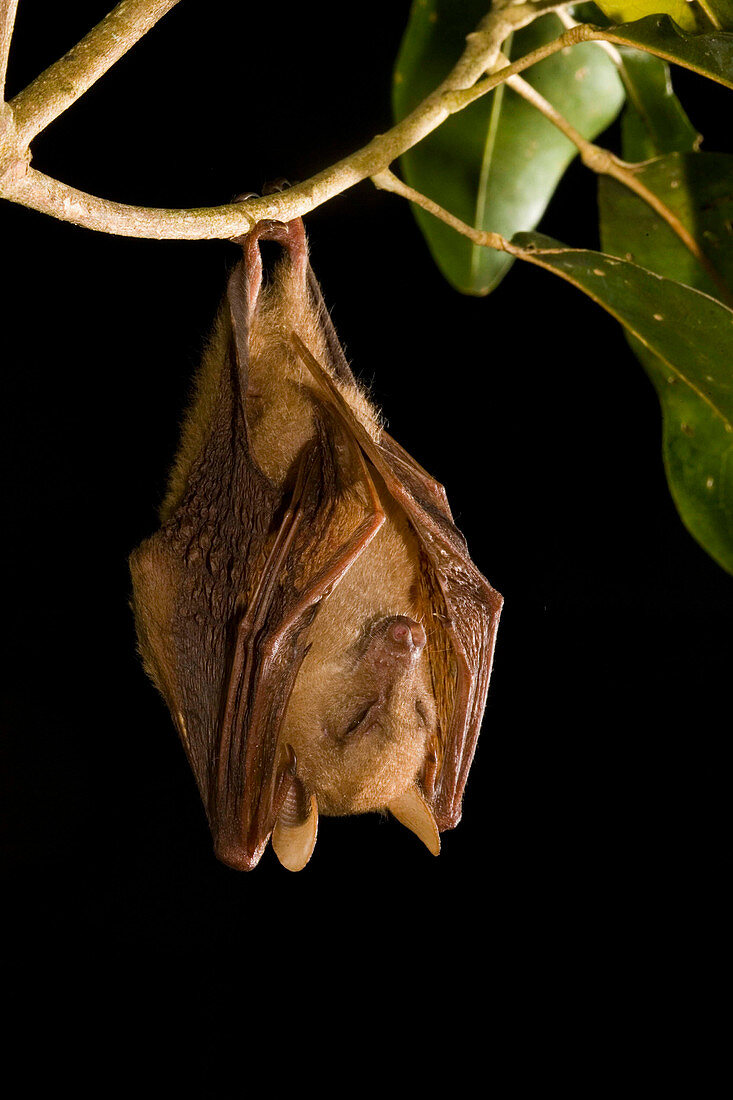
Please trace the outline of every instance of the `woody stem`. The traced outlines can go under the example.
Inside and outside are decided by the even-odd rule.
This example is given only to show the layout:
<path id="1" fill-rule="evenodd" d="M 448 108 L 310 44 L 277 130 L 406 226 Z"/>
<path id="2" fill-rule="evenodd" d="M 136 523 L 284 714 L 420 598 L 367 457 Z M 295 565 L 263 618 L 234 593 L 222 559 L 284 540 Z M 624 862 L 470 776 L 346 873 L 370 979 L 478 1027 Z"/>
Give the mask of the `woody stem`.
<path id="1" fill-rule="evenodd" d="M 150 29 L 177 4 L 180 0 L 123 0 L 75 46 L 34 80 L 10 102 L 14 117 L 19 142 L 26 145 L 64 111 L 114 65 Z"/>
<path id="2" fill-rule="evenodd" d="M 451 102 L 450 96 L 470 89 L 495 62 L 504 39 L 513 31 L 527 25 L 540 15 L 563 6 L 554 0 L 536 0 L 521 4 L 498 0 L 467 40 L 466 48 L 448 77 L 400 123 L 359 150 L 292 189 L 239 204 L 184 210 L 162 210 L 115 203 L 81 192 L 28 167 L 27 142 L 98 79 L 173 3 L 169 0 L 125 0 L 74 49 L 16 97 L 10 105 L 15 124 L 15 141 L 8 126 L 4 148 L 0 142 L 0 195 L 53 216 L 100 231 L 143 237 L 191 239 L 234 236 L 245 232 L 261 219 L 271 218 L 286 221 L 303 214 L 386 167 L 463 106 L 461 102 Z M 492 78 L 496 87 L 505 76 L 501 72 Z M 533 63 L 533 54 L 524 59 L 524 68 Z"/>
<path id="3" fill-rule="evenodd" d="M 4 99 L 4 94 L 8 57 L 17 8 L 18 0 L 0 0 L 0 102 Z"/>

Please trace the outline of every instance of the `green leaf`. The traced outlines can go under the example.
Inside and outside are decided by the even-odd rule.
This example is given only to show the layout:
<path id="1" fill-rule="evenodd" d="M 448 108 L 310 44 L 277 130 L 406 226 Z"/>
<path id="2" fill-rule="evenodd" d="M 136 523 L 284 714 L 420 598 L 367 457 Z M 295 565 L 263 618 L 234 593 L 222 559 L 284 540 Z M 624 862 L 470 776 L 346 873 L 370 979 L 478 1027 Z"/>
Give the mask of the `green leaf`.
<path id="1" fill-rule="evenodd" d="M 636 175 L 659 198 L 702 245 L 710 267 L 700 264 L 671 229 L 644 201 L 609 177 L 598 181 L 602 245 L 606 252 L 625 257 L 660 274 L 719 298 L 726 289 L 733 292 L 733 157 L 725 154 L 671 154 L 648 163 Z M 684 387 L 669 383 L 667 365 L 648 347 L 630 336 L 630 344 L 658 391 L 664 416 L 663 449 L 666 472 L 675 503 L 688 529 L 719 563 L 732 570 L 730 534 L 733 512 L 733 477 L 732 440 L 718 416 Z M 733 361 L 725 358 L 726 352 L 713 331 L 704 336 L 711 356 L 717 361 L 715 376 L 733 391 Z"/>
<path id="2" fill-rule="evenodd" d="M 627 93 L 627 99 L 621 119 L 623 157 L 630 162 L 640 162 L 666 153 L 696 150 L 702 138 L 692 125 L 673 90 L 667 63 L 659 58 L 642 51 L 621 47 L 622 64 L 620 74 Z"/>
<path id="3" fill-rule="evenodd" d="M 643 351 L 643 361 L 658 392 L 663 409 L 665 466 L 675 501 L 687 528 L 721 566 L 733 573 L 733 375 L 733 310 L 707 294 L 605 253 L 571 249 L 539 234 L 519 234 L 512 243 L 533 250 L 526 258 L 571 282 L 615 317 Z"/>
<path id="4" fill-rule="evenodd" d="M 577 152 L 572 142 L 512 90 L 502 86 L 448 120 L 401 159 L 405 181 L 471 225 L 510 236 L 520 229 L 531 229 L 538 223 L 566 168 Z M 486 0 L 416 0 L 395 68 L 394 109 L 400 120 L 442 81 L 463 51 L 466 36 L 487 12 Z M 593 140 L 615 118 L 623 102 L 623 89 L 613 63 L 596 45 L 583 44 L 548 58 L 523 75 L 586 137 Z M 453 286 L 465 293 L 484 295 L 496 287 L 512 262 L 511 257 L 476 246 L 419 209 L 415 214 L 438 266 Z M 547 15 L 514 36 L 511 56 L 520 56 L 559 36 L 564 29 L 556 15 Z"/>
<path id="5" fill-rule="evenodd" d="M 733 34 L 720 31 L 698 34 L 686 34 L 666 15 L 652 15 L 633 23 L 605 28 L 604 35 L 606 40 L 621 45 L 633 46 L 651 53 L 663 59 L 689 69 L 733 89 Z"/>
<path id="6" fill-rule="evenodd" d="M 690 5 L 686 0 L 595 0 L 599 8 L 613 21 L 620 24 L 640 19 L 646 16 L 656 14 L 667 14 L 683 29 L 694 30 L 697 25 Z"/>
<path id="7" fill-rule="evenodd" d="M 687 153 L 665 155 L 635 169 L 635 178 L 656 195 L 696 239 L 724 285 L 733 291 L 733 155 L 713 153 Z M 699 263 L 665 221 L 642 199 L 613 179 L 605 176 L 599 180 L 599 205 L 602 245 L 605 251 L 628 259 L 665 277 L 694 287 L 718 298 L 723 293 L 706 268 Z"/>

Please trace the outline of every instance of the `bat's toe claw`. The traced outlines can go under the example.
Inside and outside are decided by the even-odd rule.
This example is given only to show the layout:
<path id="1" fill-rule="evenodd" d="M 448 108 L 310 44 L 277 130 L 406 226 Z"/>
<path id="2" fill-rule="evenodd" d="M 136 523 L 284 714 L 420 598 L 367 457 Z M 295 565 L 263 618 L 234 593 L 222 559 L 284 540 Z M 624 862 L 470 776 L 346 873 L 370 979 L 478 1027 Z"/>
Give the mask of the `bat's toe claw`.
<path id="1" fill-rule="evenodd" d="M 278 178 L 265 184 L 262 191 L 263 195 L 267 195 L 277 193 L 288 189 L 292 186 L 291 182 L 283 178 Z"/>

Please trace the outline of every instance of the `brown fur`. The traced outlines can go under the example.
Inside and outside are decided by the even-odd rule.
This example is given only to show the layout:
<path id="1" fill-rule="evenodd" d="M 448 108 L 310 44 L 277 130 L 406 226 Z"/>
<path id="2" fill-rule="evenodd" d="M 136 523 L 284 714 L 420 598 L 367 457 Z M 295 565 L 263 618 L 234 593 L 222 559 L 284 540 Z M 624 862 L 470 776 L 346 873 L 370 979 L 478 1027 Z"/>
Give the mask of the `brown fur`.
<path id="1" fill-rule="evenodd" d="M 293 745 L 298 761 L 298 775 L 317 796 L 321 813 L 344 814 L 383 808 L 415 781 L 424 760 L 426 732 L 414 709 L 418 693 L 431 713 L 435 712 L 427 653 L 393 690 L 389 710 L 377 731 L 352 743 L 341 743 L 334 734 L 362 695 L 373 695 L 379 686 L 366 681 L 364 673 L 350 655 L 366 623 L 392 616 L 421 617 L 416 597 L 420 581 L 419 554 L 415 534 L 380 482 L 380 498 L 387 517 L 379 532 L 320 608 L 309 634 L 310 648 L 299 673 L 283 725 L 281 743 Z M 293 264 L 282 262 L 276 269 L 271 283 L 261 290 L 250 334 L 247 421 L 253 455 L 263 473 L 278 486 L 286 484 L 304 446 L 314 437 L 316 400 L 322 399 L 312 377 L 293 350 L 291 333 L 296 332 L 325 368 L 329 363 L 321 321 L 311 306 Z M 183 424 L 181 441 L 160 515 L 165 521 L 180 502 L 193 462 L 206 441 L 230 337 L 229 319 L 223 310 L 218 316 L 197 377 L 194 400 Z M 331 374 L 351 409 L 373 439 L 380 440 L 380 417 L 359 387 L 341 383 Z"/>
<path id="2" fill-rule="evenodd" d="M 234 270 L 200 370 L 161 512 L 162 526 L 130 556 L 140 653 L 177 723 L 208 817 L 219 859 L 246 871 L 256 866 L 271 835 L 277 856 L 292 871 L 305 865 L 315 844 L 318 812 L 341 814 L 387 809 L 438 854 L 439 831 L 456 826 L 486 699 L 501 598 L 476 569 L 452 517 L 443 489 L 390 437 L 348 368 L 308 263 L 302 221 L 261 223 L 239 240 L 244 257 Z M 261 286 L 263 240 L 285 249 L 270 286 Z"/>
<path id="3" fill-rule="evenodd" d="M 423 759 L 425 735 L 415 713 L 414 700 L 418 685 L 425 696 L 430 694 L 424 658 L 397 689 L 389 713 L 380 729 L 352 744 L 341 744 L 334 733 L 362 694 L 373 694 L 377 686 L 364 681 L 364 672 L 349 657 L 366 623 L 393 615 L 416 616 L 414 592 L 418 576 L 418 551 L 415 537 L 403 515 L 383 488 L 379 495 L 387 517 L 380 531 L 321 606 L 309 634 L 310 649 L 299 672 L 286 715 L 281 740 L 295 749 L 299 776 L 316 795 L 322 813 L 352 813 L 381 808 L 414 781 Z M 290 264 L 281 266 L 260 301 L 250 344 L 251 356 L 248 413 L 253 451 L 262 471 L 278 484 L 285 482 L 303 446 L 312 438 L 314 430 L 314 400 L 320 397 L 311 376 L 292 350 L 292 332 L 296 332 L 324 366 L 328 361 L 320 320 L 311 310 Z M 379 416 L 359 387 L 340 385 L 341 393 L 372 438 L 379 439 Z"/>
<path id="4" fill-rule="evenodd" d="M 416 666 L 396 678 L 387 713 L 378 728 L 354 741 L 339 738 L 352 716 L 384 686 L 365 663 L 355 662 L 351 655 L 366 624 L 399 614 L 414 619 L 418 613 L 414 599 L 418 556 L 415 537 L 404 518 L 384 493 L 381 500 L 387 515 L 382 528 L 322 606 L 308 639 L 312 644 L 298 675 L 286 715 L 282 736 L 296 751 L 299 774 L 317 796 L 320 809 L 327 814 L 357 813 L 383 808 L 416 780 L 424 759 L 427 732 L 414 707 L 419 696 L 433 727 L 435 710 L 427 653 L 423 653 Z M 389 668 L 381 676 L 389 679 Z"/>
<path id="5" fill-rule="evenodd" d="M 314 436 L 313 380 L 292 351 L 291 334 L 296 331 L 324 366 L 328 361 L 319 320 L 307 300 L 290 263 L 282 262 L 275 270 L 272 283 L 262 288 L 250 337 L 250 356 L 247 401 L 247 418 L 252 449 L 261 470 L 279 486 L 286 480 L 302 448 Z M 195 379 L 193 398 L 183 421 L 179 446 L 169 478 L 168 487 L 160 512 L 163 523 L 171 516 L 180 502 L 193 464 L 208 437 L 222 370 L 226 366 L 231 330 L 227 309 L 223 307 L 218 314 Z M 344 386 L 337 382 L 355 414 L 373 438 L 379 439 L 380 416 L 357 385 Z"/>

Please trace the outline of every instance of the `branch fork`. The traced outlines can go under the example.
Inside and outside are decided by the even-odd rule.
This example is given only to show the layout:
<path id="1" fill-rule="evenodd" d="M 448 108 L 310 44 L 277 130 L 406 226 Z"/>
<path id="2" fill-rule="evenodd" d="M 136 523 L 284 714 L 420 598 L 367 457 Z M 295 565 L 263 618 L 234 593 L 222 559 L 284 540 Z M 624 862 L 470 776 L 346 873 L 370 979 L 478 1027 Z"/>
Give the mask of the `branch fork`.
<path id="1" fill-rule="evenodd" d="M 85 38 L 3 107 L 3 127 L 0 142 L 0 196 L 50 215 L 98 231 L 130 236 L 172 239 L 227 238 L 245 233 L 262 219 L 290 220 L 309 212 L 336 195 L 382 171 L 467 103 L 450 97 L 470 94 L 476 84 L 494 65 L 505 37 L 545 13 L 565 6 L 552 0 L 530 0 L 518 3 L 507 0 L 494 0 L 493 7 L 467 39 L 465 50 L 447 79 L 404 120 L 354 153 L 288 191 L 223 206 L 178 210 L 139 207 L 116 203 L 79 191 L 30 167 L 29 143 L 89 88 L 163 16 L 174 7 L 179 0 L 123 0 Z M 4 73 L 17 0 L 0 0 L 0 76 Z M 504 70 L 491 78 L 495 87 L 508 73 Z"/>
<path id="2" fill-rule="evenodd" d="M 467 36 L 465 50 L 447 78 L 404 119 L 359 150 L 287 191 L 220 206 L 180 210 L 139 207 L 112 202 L 78 190 L 31 168 L 30 142 L 89 88 L 176 4 L 179 0 L 123 0 L 73 48 L 8 103 L 1 101 L 17 0 L 0 0 L 0 196 L 60 219 L 95 230 L 120 235 L 165 239 L 229 238 L 247 233 L 257 222 L 266 219 L 288 221 L 305 214 L 358 183 L 370 179 L 379 187 L 396 190 L 390 165 L 452 115 L 505 82 L 540 110 L 576 144 L 583 162 L 594 172 L 610 175 L 639 194 L 662 216 L 701 262 L 707 263 L 697 244 L 657 198 L 636 179 L 634 168 L 584 138 L 518 74 L 559 50 L 584 41 L 604 42 L 608 32 L 588 24 L 571 24 L 563 10 L 567 3 L 553 0 L 497 0 L 475 30 Z M 507 36 L 551 11 L 558 11 L 568 29 L 558 38 L 510 64 L 500 51 Z M 499 235 L 473 230 L 487 246 L 509 250 Z"/>

